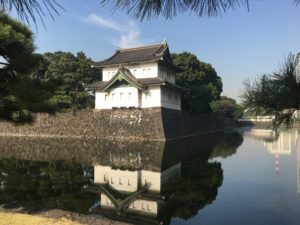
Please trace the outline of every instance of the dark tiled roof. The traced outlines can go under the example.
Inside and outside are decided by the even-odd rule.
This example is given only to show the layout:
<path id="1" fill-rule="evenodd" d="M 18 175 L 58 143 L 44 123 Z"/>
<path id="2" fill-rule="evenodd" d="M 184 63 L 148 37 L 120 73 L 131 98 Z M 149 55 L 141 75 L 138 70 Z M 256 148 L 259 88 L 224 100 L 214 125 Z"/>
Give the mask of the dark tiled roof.
<path id="1" fill-rule="evenodd" d="M 98 81 L 100 82 L 91 83 L 93 84 L 87 84 L 83 86 L 87 89 L 94 90 L 102 89 L 102 87 L 108 82 Z"/>
<path id="2" fill-rule="evenodd" d="M 162 58 L 166 58 L 171 61 L 170 53 L 169 52 L 168 45 L 166 44 L 159 44 L 157 45 L 147 46 L 134 48 L 124 49 L 118 49 L 114 55 L 108 59 L 106 60 L 94 63 L 95 67 L 100 67 L 112 65 L 130 64 L 135 63 L 151 61 L 156 61 Z"/>
<path id="3" fill-rule="evenodd" d="M 161 79 L 159 78 L 148 78 L 138 79 L 134 78 L 138 84 L 139 83 L 144 88 L 151 86 L 165 86 L 167 87 L 183 93 L 187 93 L 188 90 L 177 85 Z M 102 81 L 91 84 L 85 85 L 85 88 L 92 90 L 101 90 L 105 88 L 108 84 L 111 81 Z"/>
<path id="4" fill-rule="evenodd" d="M 166 82 L 166 81 L 156 77 L 157 78 L 147 78 L 137 79 L 139 83 L 140 83 L 145 86 L 153 85 L 162 84 Z"/>

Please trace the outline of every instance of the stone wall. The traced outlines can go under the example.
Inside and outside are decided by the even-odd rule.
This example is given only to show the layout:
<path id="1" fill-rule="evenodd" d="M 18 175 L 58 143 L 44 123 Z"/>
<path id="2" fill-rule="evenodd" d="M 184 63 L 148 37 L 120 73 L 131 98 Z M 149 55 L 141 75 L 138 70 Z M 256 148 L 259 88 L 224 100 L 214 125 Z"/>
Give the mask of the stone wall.
<path id="1" fill-rule="evenodd" d="M 32 136 L 55 137 L 78 137 L 95 138 L 133 140 L 164 140 L 177 138 L 197 135 L 203 133 L 218 131 L 225 128 L 226 124 L 222 118 L 214 115 L 198 114 L 194 114 L 167 109 L 154 108 L 148 109 L 127 109 L 105 110 L 95 110 L 89 109 L 65 113 L 58 113 L 55 115 L 51 115 L 43 113 L 36 114 L 33 124 L 17 125 L 4 121 L 0 121 L 0 136 Z"/>

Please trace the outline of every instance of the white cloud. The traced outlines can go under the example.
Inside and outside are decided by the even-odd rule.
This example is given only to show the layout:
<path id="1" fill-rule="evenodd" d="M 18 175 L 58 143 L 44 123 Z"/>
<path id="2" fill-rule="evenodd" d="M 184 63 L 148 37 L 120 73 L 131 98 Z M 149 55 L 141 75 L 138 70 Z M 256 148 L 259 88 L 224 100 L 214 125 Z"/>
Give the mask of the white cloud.
<path id="1" fill-rule="evenodd" d="M 123 48 L 134 47 L 143 45 L 144 43 L 140 38 L 140 30 L 138 26 L 132 21 L 130 21 L 128 25 L 128 28 L 125 34 L 122 34 L 118 39 L 118 40 L 114 42 L 115 45 L 121 48 Z"/>
<path id="2" fill-rule="evenodd" d="M 107 28 L 118 31 L 123 31 L 123 27 L 119 24 L 113 20 L 107 19 L 102 17 L 95 14 L 91 14 L 86 18 L 84 18 L 84 21 L 89 23 L 93 25 Z"/>
<path id="3" fill-rule="evenodd" d="M 141 33 L 139 28 L 137 24 L 133 21 L 126 21 L 128 22 L 122 24 L 113 20 L 102 17 L 95 14 L 91 14 L 87 16 L 89 17 L 84 18 L 83 20 L 88 23 L 97 26 L 102 27 L 116 31 L 118 36 L 116 37 L 110 37 L 111 43 L 117 46 L 117 47 L 124 48 L 134 47 L 143 45 L 147 42 L 142 40 L 141 39 Z"/>

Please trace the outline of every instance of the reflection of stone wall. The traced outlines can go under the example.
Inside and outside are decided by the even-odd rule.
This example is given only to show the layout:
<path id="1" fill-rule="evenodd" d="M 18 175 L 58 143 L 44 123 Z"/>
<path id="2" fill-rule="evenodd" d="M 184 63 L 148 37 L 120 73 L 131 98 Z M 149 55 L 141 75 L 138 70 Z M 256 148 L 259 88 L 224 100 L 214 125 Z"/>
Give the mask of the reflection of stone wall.
<path id="1" fill-rule="evenodd" d="M 156 108 L 150 109 L 133 109 L 103 110 L 99 111 L 89 110 L 83 110 L 75 112 L 63 113 L 58 113 L 53 116 L 46 114 L 37 114 L 34 124 L 16 125 L 4 121 L 0 122 L 0 135 L 15 136 L 35 136 L 58 137 L 92 137 L 110 139 L 127 139 L 162 140 L 194 135 L 209 131 L 224 129 L 224 122 L 219 118 L 212 115 L 200 115 L 171 110 Z"/>
<path id="2" fill-rule="evenodd" d="M 97 164 L 105 165 L 116 168 L 137 169 L 142 169 L 158 171 L 162 169 L 162 163 L 164 152 L 165 142 L 149 142 L 145 141 L 141 142 L 128 141 L 120 142 L 108 141 L 92 139 L 52 138 L 30 137 L 0 137 L 0 160 L 6 158 L 14 158 L 22 160 L 39 161 L 54 161 L 58 160 L 71 161 L 84 165 L 89 165 L 89 166 Z"/>

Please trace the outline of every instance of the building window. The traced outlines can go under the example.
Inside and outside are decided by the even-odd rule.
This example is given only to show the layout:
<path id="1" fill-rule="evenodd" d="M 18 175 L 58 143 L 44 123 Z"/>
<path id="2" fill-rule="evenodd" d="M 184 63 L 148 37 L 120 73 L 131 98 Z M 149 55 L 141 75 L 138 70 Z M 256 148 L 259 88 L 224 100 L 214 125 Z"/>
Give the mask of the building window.
<path id="1" fill-rule="evenodd" d="M 120 93 L 120 100 L 124 99 L 123 98 L 123 93 Z"/>
<path id="2" fill-rule="evenodd" d="M 122 185 L 122 181 L 120 177 L 119 180 L 119 184 Z"/>
<path id="3" fill-rule="evenodd" d="M 111 176 L 111 184 L 114 184 L 113 178 Z"/>
<path id="4" fill-rule="evenodd" d="M 129 92 L 128 95 L 129 101 L 131 99 L 132 93 Z"/>
<path id="5" fill-rule="evenodd" d="M 145 69 L 143 69 L 143 76 L 146 77 L 147 75 L 147 70 Z"/>
<path id="6" fill-rule="evenodd" d="M 148 68 L 148 75 L 152 74 L 151 73 L 151 68 Z"/>
<path id="7" fill-rule="evenodd" d="M 129 178 L 128 181 L 128 186 L 131 186 L 131 183 Z"/>
<path id="8" fill-rule="evenodd" d="M 137 74 L 137 70 L 132 71 L 135 73 L 133 73 L 135 77 Z"/>
<path id="9" fill-rule="evenodd" d="M 112 93 L 112 99 L 113 101 L 115 97 L 115 93 Z"/>
<path id="10" fill-rule="evenodd" d="M 109 101 L 108 100 L 109 95 L 107 94 L 105 94 L 105 102 Z"/>
<path id="11" fill-rule="evenodd" d="M 150 98 L 150 93 L 148 92 L 146 93 L 145 94 L 145 98 L 148 99 Z"/>

